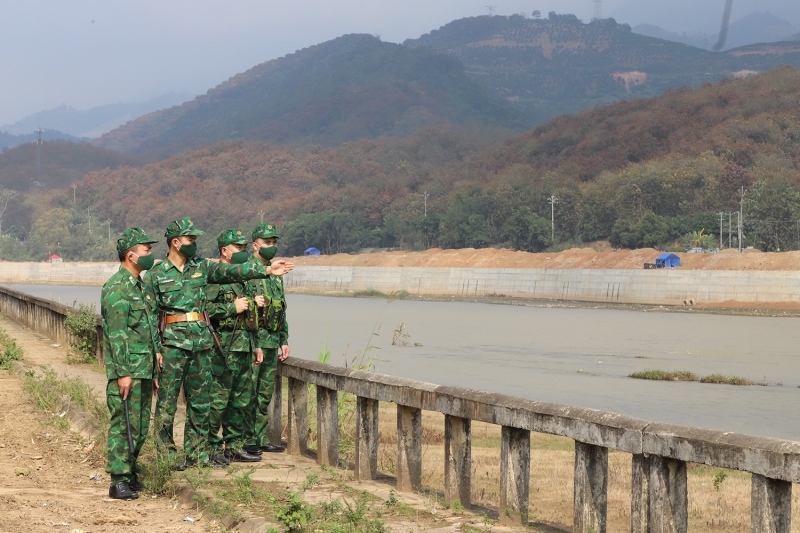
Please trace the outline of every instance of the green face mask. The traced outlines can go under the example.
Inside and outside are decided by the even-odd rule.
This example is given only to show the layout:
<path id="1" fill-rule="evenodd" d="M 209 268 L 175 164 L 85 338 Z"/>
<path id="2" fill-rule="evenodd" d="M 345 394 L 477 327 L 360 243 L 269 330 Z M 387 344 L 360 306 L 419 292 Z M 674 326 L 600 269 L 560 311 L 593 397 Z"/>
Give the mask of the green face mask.
<path id="1" fill-rule="evenodd" d="M 277 253 L 277 246 L 270 246 L 268 247 L 260 247 L 258 251 L 260 256 L 266 260 L 270 260 L 274 258 Z"/>
<path id="2" fill-rule="evenodd" d="M 249 256 L 247 250 L 232 253 L 231 258 L 231 262 L 234 264 L 242 264 L 248 261 Z"/>
<path id="3" fill-rule="evenodd" d="M 185 256 L 186 258 L 190 258 L 194 257 L 197 252 L 197 246 L 196 242 L 189 244 L 182 244 L 180 248 L 179 247 L 179 252 Z"/>
<path id="4" fill-rule="evenodd" d="M 155 256 L 152 252 L 148 255 L 139 255 L 134 253 L 137 257 L 136 264 L 144 270 L 148 270 L 152 268 L 154 264 Z"/>

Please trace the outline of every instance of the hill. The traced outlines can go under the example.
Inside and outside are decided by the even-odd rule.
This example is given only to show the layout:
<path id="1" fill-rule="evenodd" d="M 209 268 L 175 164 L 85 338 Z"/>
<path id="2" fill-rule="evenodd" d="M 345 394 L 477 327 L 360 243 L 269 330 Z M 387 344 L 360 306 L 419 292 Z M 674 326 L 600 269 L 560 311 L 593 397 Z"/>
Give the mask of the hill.
<path id="1" fill-rule="evenodd" d="M 37 133 L 34 133 L 35 127 L 28 133 L 14 134 L 0 130 L 0 150 L 6 150 L 26 143 L 35 142 L 37 137 Z M 43 141 L 63 141 L 82 142 L 86 140 L 78 138 L 68 134 L 63 133 L 59 131 L 44 129 L 42 136 Z"/>
<path id="2" fill-rule="evenodd" d="M 537 124 L 553 117 L 621 100 L 653 97 L 683 86 L 696 87 L 738 75 L 742 72 L 761 72 L 786 64 L 800 66 L 800 50 L 788 44 L 775 43 L 765 53 L 741 53 L 738 49 L 719 54 L 682 44 L 633 33 L 629 26 L 609 19 L 583 24 L 575 16 L 551 13 L 547 19 L 529 19 L 519 15 L 509 17 L 485 16 L 457 20 L 418 38 L 405 41 L 407 47 L 430 47 L 460 59 L 470 75 L 491 89 L 495 94 L 513 102 Z"/>
<path id="3" fill-rule="evenodd" d="M 800 71 L 789 66 L 764 74 L 693 89 L 683 88 L 653 99 L 621 102 L 558 118 L 527 133 L 482 150 L 492 134 L 426 129 L 407 139 L 362 140 L 333 148 L 264 145 L 259 143 L 228 142 L 184 153 L 145 167 L 90 172 L 79 184 L 83 193 L 72 215 L 63 209 L 71 205 L 71 189 L 52 192 L 49 198 L 24 199 L 35 222 L 30 240 L 47 242 L 49 228 L 67 226 L 88 209 L 117 228 L 140 225 L 159 234 L 169 221 L 188 214 L 212 236 L 226 227 L 253 227 L 263 217 L 280 225 L 282 253 L 297 254 L 310 245 L 329 253 L 350 252 L 365 248 L 399 247 L 404 249 L 505 247 L 525 251 L 559 250 L 604 240 L 619 248 L 701 246 L 736 245 L 736 212 L 740 207 L 740 188 L 745 187 L 743 246 L 755 246 L 767 251 L 798 249 L 797 226 L 800 208 Z M 201 240 L 205 253 L 213 253 L 213 237 Z"/>
<path id="4" fill-rule="evenodd" d="M 412 49 L 384 42 L 369 35 L 348 35 L 257 66 L 232 78 L 201 96 L 180 106 L 146 115 L 101 137 L 97 145 L 125 152 L 144 154 L 151 159 L 159 159 L 186 149 L 233 139 L 255 140 L 273 143 L 336 145 L 361 138 L 407 135 L 423 127 L 442 126 L 456 127 L 474 123 L 521 129 L 526 125 L 512 106 L 498 98 L 467 76 L 460 62 L 452 57 L 427 49 Z"/>
<path id="5" fill-rule="evenodd" d="M 74 137 L 87 138 L 97 137 L 121 125 L 142 115 L 161 109 L 172 107 L 191 99 L 192 95 L 185 93 L 170 93 L 144 102 L 134 103 L 117 103 L 100 106 L 85 110 L 79 110 L 63 104 L 56 108 L 35 113 L 12 124 L 0 126 L 0 131 L 6 131 L 12 134 L 26 134 L 40 127 L 59 131 Z"/>

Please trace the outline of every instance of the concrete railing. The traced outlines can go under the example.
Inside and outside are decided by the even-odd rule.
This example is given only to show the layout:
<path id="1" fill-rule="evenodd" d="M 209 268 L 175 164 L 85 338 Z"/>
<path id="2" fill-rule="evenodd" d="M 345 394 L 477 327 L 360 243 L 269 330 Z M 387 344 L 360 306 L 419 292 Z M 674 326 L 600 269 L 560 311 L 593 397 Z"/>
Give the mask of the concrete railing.
<path id="1" fill-rule="evenodd" d="M 431 384 L 292 358 L 278 366 L 278 375 L 288 378 L 288 453 L 301 454 L 307 450 L 308 426 L 308 385 L 316 385 L 318 442 L 317 461 L 321 464 L 338 465 L 338 392 L 347 392 L 356 396 L 355 478 L 365 480 L 377 477 L 378 442 L 378 406 L 381 401 L 397 404 L 397 490 L 412 491 L 422 488 L 422 410 L 444 413 L 445 480 L 444 497 L 447 502 L 458 500 L 465 508 L 471 505 L 471 420 L 501 425 L 499 509 L 504 514 L 528 523 L 531 431 L 567 437 L 575 440 L 573 531 L 605 533 L 607 521 L 608 479 L 608 454 L 610 449 L 632 453 L 631 533 L 686 533 L 688 525 L 687 463 L 697 463 L 752 473 L 751 516 L 752 532 L 790 533 L 791 529 L 791 505 L 792 483 L 800 481 L 800 443 L 649 422 L 609 412 L 540 402 L 480 391 Z M 278 378 L 273 403 L 273 413 L 280 413 L 283 392 Z M 272 427 L 271 438 L 280 438 L 280 427 Z"/>
<path id="2" fill-rule="evenodd" d="M 70 341 L 70 335 L 65 325 L 65 321 L 69 313 L 75 312 L 74 308 L 45 299 L 36 297 L 4 287 L 0 287 L 0 312 L 15 321 L 24 325 L 34 331 L 48 337 L 58 343 Z M 98 335 L 97 352 L 98 359 L 102 361 L 102 321 L 98 315 L 96 329 Z"/>

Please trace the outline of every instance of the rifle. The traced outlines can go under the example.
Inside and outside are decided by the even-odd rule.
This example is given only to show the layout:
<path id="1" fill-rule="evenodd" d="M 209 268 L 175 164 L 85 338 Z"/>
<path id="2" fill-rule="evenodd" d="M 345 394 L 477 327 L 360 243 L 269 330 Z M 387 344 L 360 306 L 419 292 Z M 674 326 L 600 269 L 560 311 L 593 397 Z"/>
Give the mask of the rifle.
<path id="1" fill-rule="evenodd" d="M 133 438 L 131 428 L 130 416 L 128 399 L 126 397 L 123 401 L 124 407 L 127 436 L 128 448 L 131 460 L 135 459 L 134 458 L 135 452 Z"/>
<path id="2" fill-rule="evenodd" d="M 207 324 L 213 340 L 214 345 L 218 353 L 223 359 L 226 370 L 231 371 L 228 363 L 227 356 L 222 348 L 220 339 L 210 319 L 208 311 L 207 310 L 203 312 L 204 318 Z"/>

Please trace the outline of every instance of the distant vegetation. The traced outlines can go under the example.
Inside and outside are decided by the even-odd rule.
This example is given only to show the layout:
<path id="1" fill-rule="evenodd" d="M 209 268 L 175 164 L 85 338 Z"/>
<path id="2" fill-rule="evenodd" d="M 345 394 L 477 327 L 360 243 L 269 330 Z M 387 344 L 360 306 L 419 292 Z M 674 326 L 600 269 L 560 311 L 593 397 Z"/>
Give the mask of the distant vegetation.
<path id="1" fill-rule="evenodd" d="M 728 376 L 716 373 L 701 377 L 689 371 L 674 371 L 652 370 L 646 370 L 630 374 L 629 377 L 637 379 L 663 381 L 684 381 L 697 382 L 711 384 L 723 384 L 743 386 L 749 386 L 759 384 L 744 377 L 736 376 Z"/>
<path id="2" fill-rule="evenodd" d="M 760 45 L 718 54 L 698 48 L 633 33 L 630 26 L 607 19 L 584 24 L 573 15 L 550 14 L 540 19 L 531 19 L 520 15 L 466 18 L 454 21 L 417 39 L 407 40 L 404 44 L 411 47 L 430 47 L 456 57 L 463 62 L 469 74 L 500 96 L 516 104 L 535 125 L 553 117 L 635 97 L 652 97 L 683 86 L 696 87 L 708 82 L 714 83 L 744 71 L 764 71 L 786 64 L 800 66 L 800 48 L 796 44 L 778 43 L 769 45 L 769 51 L 760 52 L 764 47 Z"/>
<path id="3" fill-rule="evenodd" d="M 160 236 L 169 221 L 188 214 L 211 235 L 200 242 L 204 253 L 213 253 L 214 236 L 225 227 L 252 228 L 263 217 L 280 225 L 282 253 L 298 254 L 311 245 L 326 253 L 353 252 L 363 248 L 502 247 L 532 251 L 557 250 L 607 238 L 615 247 L 671 247 L 695 241 L 718 242 L 720 213 L 739 209 L 739 187 L 744 187 L 745 244 L 768 250 L 798 249 L 797 222 L 800 218 L 800 115 L 800 71 L 787 67 L 756 77 L 672 92 L 654 99 L 622 102 L 554 120 L 521 136 L 508 139 L 491 129 L 477 127 L 456 131 L 432 127 L 408 137 L 361 140 L 333 148 L 265 145 L 261 143 L 227 142 L 191 151 L 142 168 L 127 167 L 90 172 L 79 184 L 77 203 L 73 204 L 72 189 L 36 188 L 10 202 L 19 212 L 20 239 L 0 240 L 0 258 L 41 257 L 44 244 L 72 242 L 69 257 L 97 257 L 105 249 L 98 240 L 99 221 L 110 220 L 113 230 L 139 224 Z M 549 195 L 555 195 L 555 240 L 551 239 Z"/>
<path id="4" fill-rule="evenodd" d="M 382 136 L 406 136 L 421 128 L 435 126 L 458 127 L 477 124 L 524 130 L 529 124 L 511 105 L 465 74 L 463 65 L 455 58 L 430 49 L 413 49 L 381 41 L 370 35 L 347 35 L 257 66 L 226 81 L 206 94 L 180 106 L 146 115 L 103 136 L 98 142 L 102 146 L 126 152 L 144 154 L 151 160 L 167 157 L 186 149 L 236 139 L 286 144 L 333 146 L 358 139 Z"/>

